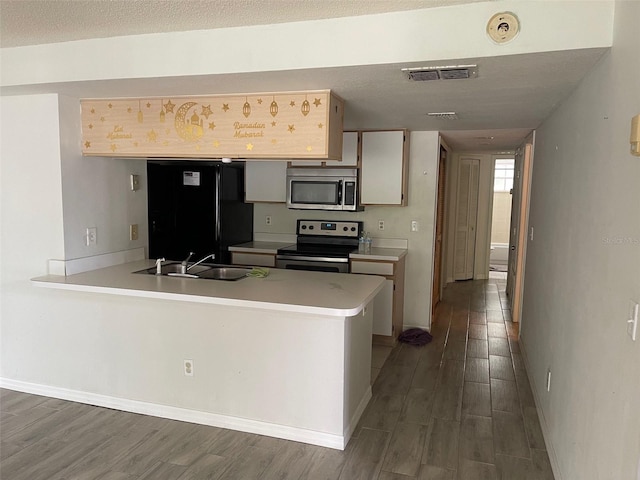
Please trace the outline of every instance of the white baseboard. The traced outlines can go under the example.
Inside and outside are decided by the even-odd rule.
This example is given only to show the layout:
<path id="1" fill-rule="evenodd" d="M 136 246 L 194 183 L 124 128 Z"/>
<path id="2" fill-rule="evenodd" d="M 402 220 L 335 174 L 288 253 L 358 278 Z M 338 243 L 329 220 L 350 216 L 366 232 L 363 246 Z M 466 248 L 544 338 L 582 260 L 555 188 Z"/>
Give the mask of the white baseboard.
<path id="1" fill-rule="evenodd" d="M 552 443 L 550 434 L 544 414 L 540 406 L 541 404 L 537 390 L 529 375 L 530 370 L 530 366 L 526 352 L 526 350 L 521 338 L 520 338 L 519 343 L 520 351 L 522 356 L 530 386 L 533 394 L 537 412 L 547 451 L 552 470 L 555 480 L 562 480 L 562 476 L 560 471 L 558 459 Z"/>
<path id="2" fill-rule="evenodd" d="M 0 378 L 0 387 L 12 390 L 118 410 L 170 419 L 268 436 L 341 450 L 345 448 L 346 444 L 371 396 L 370 388 L 361 402 L 349 428 L 349 434 L 343 436 L 249 419 L 139 401 L 122 398 L 19 381 L 4 378 Z"/>

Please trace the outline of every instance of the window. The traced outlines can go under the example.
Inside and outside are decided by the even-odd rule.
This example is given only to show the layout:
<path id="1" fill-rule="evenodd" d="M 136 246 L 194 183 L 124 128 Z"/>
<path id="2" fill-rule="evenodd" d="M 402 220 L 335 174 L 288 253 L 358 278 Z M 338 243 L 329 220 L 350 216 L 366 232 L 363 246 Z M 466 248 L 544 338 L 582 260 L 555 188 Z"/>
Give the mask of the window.
<path id="1" fill-rule="evenodd" d="M 514 159 L 496 159 L 495 162 L 494 187 L 494 191 L 499 192 L 508 192 L 513 188 L 514 170 Z"/>

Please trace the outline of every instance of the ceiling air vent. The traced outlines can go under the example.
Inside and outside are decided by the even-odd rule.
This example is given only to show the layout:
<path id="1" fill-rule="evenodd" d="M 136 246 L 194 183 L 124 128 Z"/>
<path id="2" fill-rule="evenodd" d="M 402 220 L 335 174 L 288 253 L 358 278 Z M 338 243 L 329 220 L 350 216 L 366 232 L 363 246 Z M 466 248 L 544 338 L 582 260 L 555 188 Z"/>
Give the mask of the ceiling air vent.
<path id="1" fill-rule="evenodd" d="M 456 112 L 430 112 L 432 113 L 427 113 L 427 116 L 434 118 L 439 118 L 449 120 L 457 120 L 458 118 Z"/>
<path id="2" fill-rule="evenodd" d="M 407 74 L 409 79 L 413 81 L 446 80 L 477 78 L 478 65 L 460 65 L 458 66 L 443 66 L 412 68 L 405 68 L 401 70 Z"/>

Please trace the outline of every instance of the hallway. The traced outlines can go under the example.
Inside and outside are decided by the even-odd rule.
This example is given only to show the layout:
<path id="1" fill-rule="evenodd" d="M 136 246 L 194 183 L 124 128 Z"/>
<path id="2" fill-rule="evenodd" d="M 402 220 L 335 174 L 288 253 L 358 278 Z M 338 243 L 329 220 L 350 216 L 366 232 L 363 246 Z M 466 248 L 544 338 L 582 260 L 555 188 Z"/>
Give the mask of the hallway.
<path id="1" fill-rule="evenodd" d="M 391 352 L 374 385 L 374 398 L 361 422 L 361 427 L 393 431 L 381 467 L 380 480 L 438 479 L 463 480 L 554 480 L 552 473 L 533 398 L 518 343 L 518 325 L 512 323 L 505 291 L 506 273 L 491 272 L 489 281 L 467 281 L 447 284 L 432 327 L 433 341 L 422 349 L 401 344 Z"/>
<path id="2" fill-rule="evenodd" d="M 492 272 L 490 281 L 457 282 L 447 286 L 433 326 L 434 341 L 422 348 L 399 344 L 394 350 L 375 349 L 373 361 L 383 368 L 374 372 L 373 398 L 345 452 L 250 434 L 134 414 L 0 389 L 1 431 L 0 468 L 2 478 L 38 480 L 128 480 L 247 479 L 440 480 L 553 480 L 533 399 L 518 346 L 517 326 L 511 323 L 504 293 L 504 274 Z"/>

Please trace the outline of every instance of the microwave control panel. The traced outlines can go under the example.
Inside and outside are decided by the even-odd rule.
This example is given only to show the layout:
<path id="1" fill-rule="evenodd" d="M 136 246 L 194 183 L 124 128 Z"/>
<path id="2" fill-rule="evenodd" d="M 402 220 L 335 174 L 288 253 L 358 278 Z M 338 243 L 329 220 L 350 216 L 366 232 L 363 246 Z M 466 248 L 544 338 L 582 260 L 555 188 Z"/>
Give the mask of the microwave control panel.
<path id="1" fill-rule="evenodd" d="M 362 230 L 362 222 L 356 221 L 340 221 L 336 222 L 317 220 L 297 220 L 297 234 L 302 235 L 325 236 L 358 238 Z"/>

